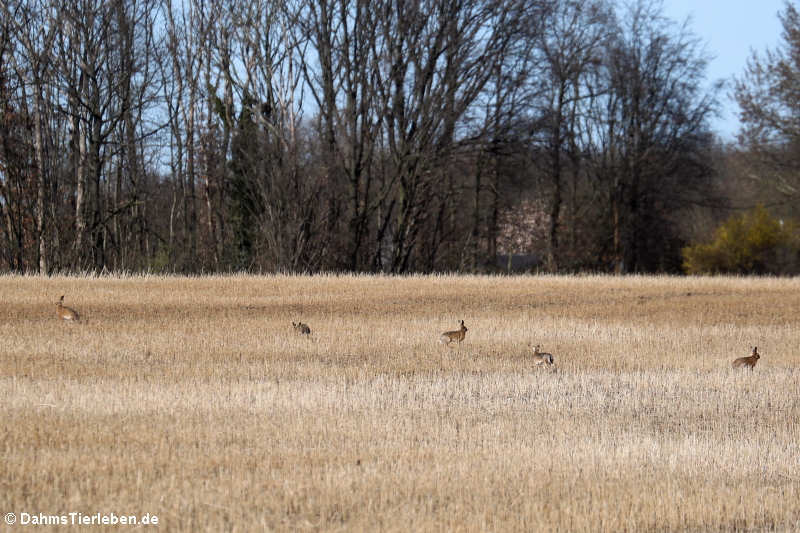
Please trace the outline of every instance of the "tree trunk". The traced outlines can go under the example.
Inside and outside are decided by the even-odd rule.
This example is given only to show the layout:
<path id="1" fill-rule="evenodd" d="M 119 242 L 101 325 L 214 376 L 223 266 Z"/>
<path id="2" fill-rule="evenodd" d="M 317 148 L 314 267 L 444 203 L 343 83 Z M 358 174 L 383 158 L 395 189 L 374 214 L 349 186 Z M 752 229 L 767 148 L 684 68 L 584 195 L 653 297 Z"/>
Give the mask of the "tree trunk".
<path id="1" fill-rule="evenodd" d="M 48 251 L 46 233 L 46 215 L 47 165 L 44 146 L 43 123 L 42 110 L 44 106 L 41 83 L 37 79 L 34 89 L 35 93 L 34 116 L 35 154 L 38 172 L 37 179 L 36 224 L 38 244 L 38 270 L 40 274 L 48 274 Z"/>

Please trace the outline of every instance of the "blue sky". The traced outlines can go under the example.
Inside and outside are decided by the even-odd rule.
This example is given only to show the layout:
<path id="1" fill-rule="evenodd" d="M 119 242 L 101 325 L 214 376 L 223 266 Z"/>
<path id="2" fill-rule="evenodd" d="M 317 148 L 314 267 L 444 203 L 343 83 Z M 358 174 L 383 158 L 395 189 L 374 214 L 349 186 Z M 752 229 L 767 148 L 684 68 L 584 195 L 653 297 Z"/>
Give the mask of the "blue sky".
<path id="1" fill-rule="evenodd" d="M 691 17 L 689 26 L 692 32 L 704 41 L 711 56 L 716 57 L 711 62 L 708 69 L 709 80 L 726 79 L 743 72 L 752 49 L 762 54 L 767 48 L 775 48 L 780 42 L 781 27 L 777 14 L 784 8 L 785 0 L 663 0 L 664 14 L 674 20 L 681 22 L 687 17 Z M 736 103 L 726 96 L 730 91 L 730 84 L 724 95 L 720 95 L 722 116 L 713 122 L 714 127 L 724 140 L 732 140 L 739 128 Z"/>

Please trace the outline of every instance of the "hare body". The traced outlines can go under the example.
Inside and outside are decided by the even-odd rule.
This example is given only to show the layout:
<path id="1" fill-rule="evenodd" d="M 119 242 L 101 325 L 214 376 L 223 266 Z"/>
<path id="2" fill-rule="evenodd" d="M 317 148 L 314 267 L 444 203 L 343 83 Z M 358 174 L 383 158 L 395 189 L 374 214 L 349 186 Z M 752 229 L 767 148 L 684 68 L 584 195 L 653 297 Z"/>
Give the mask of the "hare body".
<path id="1" fill-rule="evenodd" d="M 301 322 L 296 323 L 292 322 L 292 325 L 295 332 L 301 335 L 310 335 L 311 331 L 308 325 Z"/>
<path id="2" fill-rule="evenodd" d="M 453 341 L 459 344 L 465 339 L 465 335 L 468 330 L 465 326 L 463 319 L 460 322 L 460 329 L 458 330 L 450 331 L 442 333 L 439 339 L 440 343 L 450 346 Z"/>
<path id="3" fill-rule="evenodd" d="M 554 363 L 554 356 L 550 353 L 540 351 L 540 345 L 536 345 L 534 348 L 533 360 L 536 365 L 540 365 L 544 364 L 553 365 Z"/>
<path id="4" fill-rule="evenodd" d="M 758 359 L 760 359 L 760 355 L 757 350 L 757 347 L 753 347 L 750 357 L 742 357 L 737 359 L 733 361 L 733 368 L 749 367 L 752 371 Z"/>
<path id="5" fill-rule="evenodd" d="M 63 305 L 64 295 L 62 295 L 56 305 L 57 314 L 60 319 L 67 321 L 76 321 L 76 322 L 80 320 L 80 316 L 75 310 L 70 308 Z"/>

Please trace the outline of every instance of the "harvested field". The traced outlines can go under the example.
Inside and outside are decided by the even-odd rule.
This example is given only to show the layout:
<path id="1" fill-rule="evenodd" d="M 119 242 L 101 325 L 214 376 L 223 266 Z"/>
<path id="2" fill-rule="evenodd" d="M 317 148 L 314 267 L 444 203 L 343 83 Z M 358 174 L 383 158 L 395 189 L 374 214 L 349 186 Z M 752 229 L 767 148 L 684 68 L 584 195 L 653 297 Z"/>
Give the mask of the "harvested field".
<path id="1" fill-rule="evenodd" d="M 14 513 L 18 530 L 23 519 L 84 515 L 155 515 L 165 531 L 718 531 L 800 530 L 800 279 L 555 276 L 514 277 L 446 276 L 395 277 L 345 276 L 116 277 L 0 277 L 0 462 L 0 514 Z M 469 329 L 463 342 L 451 348 L 438 343 L 441 332 L 457 329 L 462 318 Z M 732 360 L 749 354 L 754 345 L 762 355 L 753 371 L 732 369 Z M 82 319 L 76 323 L 60 321 L 55 310 L 61 294 Z M 555 356 L 555 366 L 534 366 L 529 358 L 536 343 Z M 298 336 L 291 324 L 303 320 L 312 334 Z M 86 529 L 77 525 L 49 525 L 36 531 Z"/>

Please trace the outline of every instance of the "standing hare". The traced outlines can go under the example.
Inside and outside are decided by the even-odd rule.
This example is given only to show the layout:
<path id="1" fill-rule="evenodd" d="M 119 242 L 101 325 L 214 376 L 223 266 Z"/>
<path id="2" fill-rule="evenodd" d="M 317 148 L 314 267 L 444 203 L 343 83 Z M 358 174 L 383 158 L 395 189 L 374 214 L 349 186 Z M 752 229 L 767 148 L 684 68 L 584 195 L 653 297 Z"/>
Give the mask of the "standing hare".
<path id="1" fill-rule="evenodd" d="M 744 357 L 738 358 L 733 361 L 733 368 L 749 367 L 752 371 L 756 363 L 760 358 L 760 355 L 757 350 L 757 347 L 753 347 L 751 355 L 748 357 Z"/>
<path id="2" fill-rule="evenodd" d="M 536 365 L 540 365 L 544 364 L 553 365 L 554 363 L 554 356 L 550 353 L 540 351 L 540 345 L 537 344 L 534 348 L 533 360 Z"/>
<path id="3" fill-rule="evenodd" d="M 64 295 L 62 295 L 59 300 L 56 304 L 57 315 L 63 320 L 68 321 L 79 321 L 80 317 L 78 313 L 73 309 L 63 306 Z"/>
<path id="4" fill-rule="evenodd" d="M 465 326 L 463 319 L 460 322 L 460 329 L 458 330 L 445 332 L 440 335 L 439 341 L 449 347 L 454 340 L 458 345 L 465 339 L 465 335 L 468 330 Z"/>
<path id="5" fill-rule="evenodd" d="M 301 322 L 296 323 L 292 321 L 292 325 L 295 332 L 301 335 L 310 335 L 311 331 L 308 325 Z"/>

